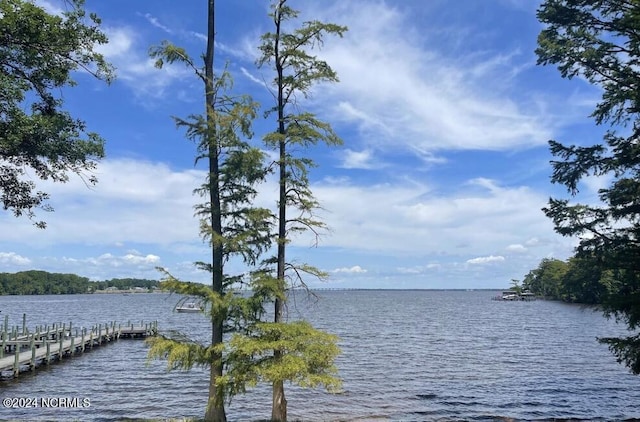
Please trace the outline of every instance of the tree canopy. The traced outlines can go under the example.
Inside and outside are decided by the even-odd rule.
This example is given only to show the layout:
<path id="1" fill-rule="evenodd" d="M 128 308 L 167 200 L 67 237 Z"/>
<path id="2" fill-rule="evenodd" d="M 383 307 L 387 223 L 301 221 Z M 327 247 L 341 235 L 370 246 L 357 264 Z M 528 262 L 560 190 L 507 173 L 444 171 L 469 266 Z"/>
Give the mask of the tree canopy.
<path id="1" fill-rule="evenodd" d="M 554 140 L 549 143 L 554 156 L 552 181 L 566 186 L 572 198 L 578 195 L 581 181 L 586 177 L 599 177 L 609 181 L 608 187 L 598 190 L 600 204 L 571 203 L 568 199 L 551 199 L 544 211 L 552 220 L 558 233 L 581 238 L 575 254 L 578 259 L 586 259 L 602 273 L 613 279 L 609 284 L 616 287 L 604 300 L 602 304 L 605 314 L 625 322 L 631 331 L 640 328 L 640 72 L 640 3 L 634 0 L 547 0 L 538 9 L 538 18 L 545 26 L 538 38 L 538 63 L 544 65 L 556 65 L 563 78 L 581 77 L 602 90 L 602 97 L 591 115 L 597 125 L 607 125 L 608 130 L 601 144 L 586 146 L 579 140 L 572 146 Z M 600 339 L 609 344 L 616 356 L 636 373 L 640 373 L 640 333 L 623 338 Z"/>
<path id="2" fill-rule="evenodd" d="M 87 17 L 83 8 L 83 0 L 70 0 L 65 3 L 70 8 L 60 16 L 51 14 L 32 2 L 21 0 L 3 0 L 0 4 L 0 200 L 4 209 L 18 216 L 24 215 L 34 219 L 36 209 L 53 210 L 47 203 L 49 196 L 46 192 L 40 191 L 31 179 L 35 176 L 43 180 L 67 182 L 70 174 L 77 174 L 90 184 L 98 181 L 90 172 L 104 155 L 103 140 L 95 133 L 87 132 L 85 123 L 62 108 L 63 101 L 59 93 L 61 88 L 76 85 L 72 75 L 76 71 L 82 71 L 109 82 L 113 77 L 113 69 L 94 48 L 107 42 L 107 37 L 99 29 L 100 19 L 92 13 Z M 45 222 L 37 221 L 36 226 L 45 227 Z"/>

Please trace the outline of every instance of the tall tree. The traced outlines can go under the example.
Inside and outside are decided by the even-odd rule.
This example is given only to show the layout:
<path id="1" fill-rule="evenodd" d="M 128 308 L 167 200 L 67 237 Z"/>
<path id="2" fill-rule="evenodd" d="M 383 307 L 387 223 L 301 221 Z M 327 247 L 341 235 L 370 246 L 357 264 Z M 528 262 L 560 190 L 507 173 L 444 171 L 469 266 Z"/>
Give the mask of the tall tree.
<path id="1" fill-rule="evenodd" d="M 556 231 L 565 236 L 580 236 L 576 256 L 594 260 L 600 267 L 601 272 L 615 278 L 606 284 L 617 288 L 608 294 L 603 304 L 605 314 L 625 322 L 631 331 L 640 328 L 640 72 L 640 2 L 633 0 L 545 0 L 539 9 L 537 17 L 545 26 L 538 38 L 538 63 L 543 65 L 556 64 L 563 78 L 580 77 L 601 88 L 603 94 L 592 115 L 597 125 L 608 125 L 609 129 L 601 144 L 590 146 L 565 145 L 556 141 L 550 141 L 551 152 L 557 159 L 552 162 L 553 170 L 552 181 L 566 186 L 571 196 L 578 195 L 580 181 L 587 175 L 611 179 L 608 187 L 599 191 L 600 205 L 574 204 L 565 199 L 551 199 L 544 211 L 554 222 Z M 640 373 L 640 332 L 626 337 L 600 339 L 611 347 L 612 352 L 636 374 Z"/>
<path id="2" fill-rule="evenodd" d="M 286 258 L 286 248 L 293 234 L 308 230 L 317 235 L 319 230 L 326 226 L 323 222 L 315 218 L 314 212 L 319 205 L 309 188 L 308 170 L 314 163 L 310 158 L 296 156 L 294 151 L 300 151 L 322 142 L 332 146 L 342 143 L 329 124 L 318 119 L 310 112 L 302 111 L 297 99 L 307 97 L 311 88 L 318 83 L 338 81 L 336 73 L 326 62 L 311 54 L 311 50 L 321 46 L 326 35 L 341 36 L 348 28 L 337 25 L 313 20 L 305 22 L 298 28 L 288 31 L 287 25 L 293 24 L 300 13 L 287 6 L 287 0 L 277 0 L 272 5 L 271 15 L 274 25 L 274 32 L 263 34 L 260 49 L 262 55 L 258 62 L 259 66 L 269 66 L 275 73 L 272 83 L 275 104 L 267 113 L 276 117 L 276 130 L 264 137 L 266 145 L 276 150 L 278 155 L 276 165 L 279 181 L 277 245 L 276 268 L 276 282 L 274 298 L 274 326 L 269 326 L 265 333 L 278 345 L 277 339 L 294 338 L 284 325 L 286 292 L 290 286 L 287 281 L 288 271 L 294 276 L 290 280 L 302 281 L 301 274 L 305 273 L 317 276 L 324 275 L 318 270 L 308 265 L 294 266 Z M 285 371 L 271 371 L 269 377 L 273 384 L 272 421 L 287 421 L 287 403 L 284 390 Z M 275 347 L 271 364 L 283 364 L 286 347 Z M 307 335 L 312 338 L 320 332 L 309 331 Z"/>
<path id="3" fill-rule="evenodd" d="M 42 7 L 26 0 L 1 0 L 0 5 L 0 200 L 4 209 L 10 211 L 16 216 L 25 215 L 33 220 L 37 208 L 49 211 L 53 208 L 46 202 L 50 195 L 38 189 L 31 179 L 33 175 L 41 179 L 65 183 L 73 172 L 92 184 L 98 181 L 91 172 L 104 154 L 103 140 L 96 133 L 86 132 L 86 124 L 63 109 L 63 99 L 57 94 L 61 88 L 76 85 L 71 74 L 78 69 L 109 82 L 114 78 L 113 70 L 101 54 L 94 51 L 95 45 L 107 43 L 107 38 L 99 29 L 100 19 L 92 13 L 86 18 L 83 0 L 67 0 L 69 10 L 58 16 L 47 13 Z M 44 221 L 35 221 L 36 226 L 44 228 Z"/>
<path id="4" fill-rule="evenodd" d="M 249 265 L 255 264 L 261 252 L 270 246 L 271 211 L 253 207 L 251 203 L 256 194 L 255 185 L 266 176 L 263 153 L 244 140 L 251 137 L 251 124 L 258 106 L 247 96 L 230 96 L 231 83 L 230 75 L 225 71 L 216 77 L 214 70 L 215 0 L 208 0 L 208 37 L 203 67 L 197 66 L 185 50 L 167 42 L 151 50 L 152 57 L 156 58 L 158 68 L 167 63 L 181 62 L 190 68 L 202 82 L 204 89 L 205 111 L 203 115 L 192 115 L 186 119 L 174 118 L 178 126 L 186 128 L 187 137 L 198 143 L 196 162 L 206 159 L 208 172 L 204 184 L 194 192 L 204 198 L 204 203 L 196 207 L 196 213 L 201 220 L 201 235 L 211 244 L 211 262 L 197 264 L 212 274 L 211 286 L 182 282 L 167 274 L 163 287 L 184 294 L 199 296 L 208 304 L 207 311 L 211 321 L 212 332 L 210 344 L 201 344 L 184 339 L 159 337 L 151 340 L 152 346 L 149 353 L 151 357 L 167 357 L 170 367 L 188 369 L 195 365 L 210 367 L 209 399 L 205 416 L 206 421 L 226 421 L 225 401 L 237 392 L 243 391 L 242 383 L 230 384 L 224 375 L 225 361 L 223 334 L 242 326 L 244 319 L 257 319 L 262 311 L 260 299 L 235 297 L 229 289 L 242 278 L 225 275 L 224 265 L 232 256 L 239 256 Z"/>

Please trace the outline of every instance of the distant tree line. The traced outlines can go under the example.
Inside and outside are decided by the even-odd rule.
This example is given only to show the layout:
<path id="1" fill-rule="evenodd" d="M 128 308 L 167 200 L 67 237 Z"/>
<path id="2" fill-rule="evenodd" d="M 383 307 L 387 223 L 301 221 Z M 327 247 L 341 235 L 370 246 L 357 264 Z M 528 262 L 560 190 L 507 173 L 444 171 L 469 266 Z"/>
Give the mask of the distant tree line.
<path id="1" fill-rule="evenodd" d="M 34 295 L 57 294 L 79 294 L 92 292 L 113 287 L 119 290 L 126 290 L 138 287 L 149 289 L 157 287 L 159 282 L 155 280 L 129 278 L 92 282 L 87 277 L 83 277 L 73 274 L 51 273 L 45 271 L 32 270 L 15 273 L 0 273 L 0 295 Z"/>
<path id="2" fill-rule="evenodd" d="M 119 290 L 126 290 L 131 289 L 137 287 L 149 289 L 155 288 L 159 286 L 159 281 L 155 280 L 142 279 L 132 278 L 124 278 L 122 279 L 114 278 L 109 280 L 105 281 L 90 282 L 89 286 L 95 290 L 104 290 L 110 287 L 114 287 Z"/>
<path id="3" fill-rule="evenodd" d="M 522 289 L 547 298 L 572 303 L 591 304 L 589 305 L 604 304 L 619 291 L 621 284 L 619 275 L 613 270 L 603 268 L 595 259 L 574 256 L 566 261 L 546 258 L 541 261 L 537 268 L 530 271 L 525 277 L 522 283 Z"/>

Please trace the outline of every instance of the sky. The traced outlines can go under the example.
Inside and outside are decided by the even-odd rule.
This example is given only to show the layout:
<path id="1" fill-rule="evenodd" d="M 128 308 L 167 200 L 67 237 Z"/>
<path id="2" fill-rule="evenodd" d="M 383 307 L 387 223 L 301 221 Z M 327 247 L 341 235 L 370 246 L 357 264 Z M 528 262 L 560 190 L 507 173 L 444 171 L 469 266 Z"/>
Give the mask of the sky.
<path id="1" fill-rule="evenodd" d="M 311 188 L 324 209 L 319 214 L 330 229 L 316 245 L 308 235 L 293 239 L 288 252 L 289 260 L 311 264 L 330 274 L 327 281 L 307 280 L 312 287 L 334 288 L 501 289 L 522 278 L 545 258 L 565 259 L 572 255 L 576 240 L 559 236 L 542 210 L 550 197 L 570 198 L 564 187 L 552 184 L 548 139 L 587 146 L 600 141 L 606 128 L 597 127 L 589 117 L 602 92 L 581 79 L 563 80 L 555 67 L 536 65 L 536 39 L 543 26 L 535 19 L 539 2 L 532 0 L 322 0 L 290 0 L 290 6 L 300 11 L 300 21 L 319 20 L 348 26 L 343 38 L 329 37 L 315 54 L 335 69 L 341 82 L 317 85 L 298 106 L 329 122 L 345 143 L 339 147 L 316 146 L 306 152 L 319 165 L 310 172 Z M 200 200 L 191 194 L 204 180 L 204 167 L 194 164 L 195 146 L 170 117 L 203 112 L 203 88 L 190 70 L 177 64 L 156 70 L 148 49 L 166 40 L 183 47 L 198 61 L 206 43 L 206 2 L 161 0 L 86 0 L 86 9 L 99 15 L 110 42 L 98 49 L 117 69 L 117 78 L 110 86 L 78 71 L 74 76 L 77 86 L 59 91 L 67 109 L 106 140 L 106 157 L 94 172 L 100 183 L 89 187 L 77 176 L 64 185 L 37 181 L 38 187 L 50 193 L 54 212 L 37 211 L 37 218 L 47 221 L 46 230 L 36 228 L 31 221 L 0 211 L 0 273 L 34 269 L 75 274 L 95 280 L 130 277 L 160 279 L 159 266 L 185 281 L 207 282 L 209 275 L 196 269 L 193 262 L 207 260 L 209 247 L 201 238 L 193 207 Z M 268 1 L 217 1 L 216 69 L 226 64 L 235 81 L 234 92 L 251 95 L 266 111 L 274 102 L 265 84 L 274 78 L 270 68 L 256 66 L 261 35 L 272 30 Z M 590 203 L 607 180 L 588 177 L 580 187 L 579 202 Z M 275 128 L 275 121 L 260 114 L 254 123 L 254 145 L 264 148 L 262 137 Z M 259 188 L 257 204 L 273 208 L 276 203 L 276 181 L 269 180 Z M 34 0 L 52 13 L 60 13 L 65 4 L 56 0 Z M 226 269 L 231 273 L 247 270 L 239 261 L 230 261 Z"/>

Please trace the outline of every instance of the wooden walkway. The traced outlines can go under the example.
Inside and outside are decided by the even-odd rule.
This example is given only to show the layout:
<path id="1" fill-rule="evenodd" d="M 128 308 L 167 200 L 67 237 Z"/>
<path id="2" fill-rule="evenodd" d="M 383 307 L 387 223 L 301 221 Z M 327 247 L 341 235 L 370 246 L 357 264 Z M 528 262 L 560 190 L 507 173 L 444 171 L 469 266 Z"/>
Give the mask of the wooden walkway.
<path id="1" fill-rule="evenodd" d="M 48 365 L 52 362 L 62 360 L 98 346 L 112 342 L 122 338 L 144 338 L 157 334 L 157 322 L 133 324 L 129 322 L 125 325 L 113 323 L 107 324 L 98 324 L 89 329 L 84 328 L 72 330 L 71 324 L 55 324 L 50 327 L 37 327 L 34 332 L 29 333 L 24 324 L 24 316 L 22 330 L 15 326 L 10 332 L 5 321 L 4 328 L 1 333 L 0 364 L 0 376 L 10 376 L 17 377 L 20 372 L 28 370 L 34 371 L 43 364 Z"/>

